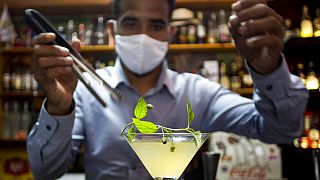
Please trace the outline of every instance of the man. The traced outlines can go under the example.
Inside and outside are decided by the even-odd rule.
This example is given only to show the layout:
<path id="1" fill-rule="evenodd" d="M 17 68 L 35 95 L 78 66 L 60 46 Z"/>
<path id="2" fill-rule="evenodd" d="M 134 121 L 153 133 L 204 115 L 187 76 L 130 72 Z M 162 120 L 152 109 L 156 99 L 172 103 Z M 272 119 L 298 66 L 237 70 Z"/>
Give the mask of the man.
<path id="1" fill-rule="evenodd" d="M 238 49 L 245 60 L 255 83 L 254 100 L 244 98 L 224 88 L 218 84 L 196 75 L 187 73 L 179 74 L 168 69 L 165 57 L 173 29 L 169 26 L 169 18 L 174 4 L 173 0 L 115 0 L 115 13 L 117 22 L 116 49 L 118 56 L 115 66 L 99 70 L 98 73 L 109 81 L 111 86 L 120 90 L 124 95 L 121 101 L 117 101 L 106 95 L 108 107 L 103 108 L 76 78 L 71 69 L 72 63 L 68 50 L 60 46 L 45 45 L 56 37 L 52 34 L 41 34 L 34 39 L 34 54 L 36 58 L 33 64 L 36 78 L 42 86 L 47 96 L 40 113 L 39 121 L 30 133 L 27 143 L 30 163 L 34 174 L 38 179 L 57 178 L 66 172 L 68 163 L 79 150 L 79 146 L 83 142 L 85 149 L 85 171 L 87 179 L 150 179 L 150 176 L 125 140 L 119 135 L 121 130 L 132 119 L 134 108 L 140 96 L 144 96 L 147 102 L 153 104 L 155 108 L 146 119 L 158 124 L 174 128 L 186 127 L 187 121 L 186 103 L 185 98 L 189 96 L 196 117 L 191 127 L 204 132 L 223 131 L 231 132 L 259 139 L 265 142 L 280 143 L 290 142 L 293 138 L 300 135 L 302 127 L 302 117 L 307 102 L 308 94 L 298 77 L 289 74 L 285 59 L 281 56 L 283 34 L 282 18 L 266 5 L 265 0 L 244 0 L 238 1 L 232 5 L 232 10 L 236 13 L 230 19 L 229 23 L 232 34 Z M 74 47 L 79 48 L 79 42 L 73 42 Z"/>

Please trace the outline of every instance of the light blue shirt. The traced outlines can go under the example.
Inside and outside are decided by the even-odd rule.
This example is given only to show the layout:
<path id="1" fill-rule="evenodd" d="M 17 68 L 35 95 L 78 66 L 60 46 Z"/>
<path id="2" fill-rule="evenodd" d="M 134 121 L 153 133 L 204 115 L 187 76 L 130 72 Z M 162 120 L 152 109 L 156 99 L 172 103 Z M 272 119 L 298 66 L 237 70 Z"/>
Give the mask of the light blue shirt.
<path id="1" fill-rule="evenodd" d="M 161 74 L 156 86 L 146 93 L 145 100 L 154 106 L 154 110 L 150 110 L 146 119 L 155 123 L 169 127 L 176 128 L 187 127 L 186 95 L 189 97 L 194 110 L 195 116 L 192 128 L 206 132 L 223 131 L 235 133 L 252 138 L 256 138 L 268 143 L 286 143 L 291 141 L 300 134 L 302 129 L 303 115 L 308 99 L 308 93 L 298 77 L 290 74 L 284 59 L 279 68 L 269 75 L 260 75 L 250 70 L 255 86 L 253 100 L 241 96 L 224 88 L 220 85 L 198 75 L 187 73 L 179 74 L 167 68 L 167 63 L 163 63 Z M 85 150 L 84 155 L 86 179 L 115 179 L 119 180 L 136 179 L 152 179 L 128 144 L 120 135 L 121 131 L 133 116 L 133 110 L 140 97 L 136 89 L 130 85 L 118 59 L 114 67 L 109 67 L 96 71 L 112 85 L 122 91 L 123 97 L 120 102 L 113 99 L 107 91 L 103 94 L 109 106 L 104 109 L 79 81 L 74 97 L 76 108 L 71 114 L 64 116 L 53 116 L 49 115 L 43 105 L 41 110 L 38 123 L 34 126 L 28 138 L 27 146 L 31 167 L 35 176 L 39 179 L 52 179 L 60 176 L 67 171 L 67 167 L 75 154 L 79 151 L 80 143 L 83 143 Z"/>

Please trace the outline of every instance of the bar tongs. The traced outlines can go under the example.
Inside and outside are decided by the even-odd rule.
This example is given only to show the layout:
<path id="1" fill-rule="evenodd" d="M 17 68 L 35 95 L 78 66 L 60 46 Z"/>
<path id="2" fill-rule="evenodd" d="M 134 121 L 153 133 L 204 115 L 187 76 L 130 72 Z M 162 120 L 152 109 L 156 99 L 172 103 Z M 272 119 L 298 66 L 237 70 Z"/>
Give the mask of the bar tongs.
<path id="1" fill-rule="evenodd" d="M 26 21 L 36 34 L 39 34 L 48 32 L 55 33 L 56 37 L 55 41 L 49 44 L 54 44 L 62 46 L 66 48 L 70 51 L 70 56 L 73 60 L 73 70 L 79 79 L 96 99 L 100 102 L 102 106 L 106 107 L 107 105 L 106 101 L 99 95 L 96 89 L 94 89 L 89 79 L 84 76 L 82 72 L 87 72 L 91 76 L 92 76 L 94 80 L 104 88 L 110 92 L 112 97 L 117 100 L 120 100 L 122 95 L 119 90 L 111 87 L 101 76 L 97 74 L 93 68 L 85 63 L 83 58 L 81 54 L 72 47 L 55 29 L 43 15 L 39 12 L 33 9 L 25 9 L 25 15 Z"/>

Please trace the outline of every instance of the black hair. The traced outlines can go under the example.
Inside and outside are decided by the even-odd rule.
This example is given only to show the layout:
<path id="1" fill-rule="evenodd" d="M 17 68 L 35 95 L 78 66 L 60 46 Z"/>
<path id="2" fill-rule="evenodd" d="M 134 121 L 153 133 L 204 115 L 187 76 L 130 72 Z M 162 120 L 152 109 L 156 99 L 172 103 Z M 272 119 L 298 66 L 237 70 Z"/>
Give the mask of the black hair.
<path id="1" fill-rule="evenodd" d="M 114 14 L 116 21 L 119 18 L 120 14 L 120 4 L 121 0 L 113 0 L 113 8 Z M 169 8 L 169 14 L 168 16 L 170 20 L 171 16 L 171 15 L 174 9 L 175 4 L 175 0 L 167 0 Z"/>

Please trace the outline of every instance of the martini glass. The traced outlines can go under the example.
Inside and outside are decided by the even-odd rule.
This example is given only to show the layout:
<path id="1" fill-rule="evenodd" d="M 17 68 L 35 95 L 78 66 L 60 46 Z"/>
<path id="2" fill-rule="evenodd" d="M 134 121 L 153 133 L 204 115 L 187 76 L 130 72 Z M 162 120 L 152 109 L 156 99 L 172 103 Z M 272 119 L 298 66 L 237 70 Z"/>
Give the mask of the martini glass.
<path id="1" fill-rule="evenodd" d="M 145 134 L 137 132 L 133 140 L 129 140 L 127 134 L 123 135 L 132 148 L 140 159 L 150 174 L 155 180 L 165 180 L 163 179 L 171 180 L 169 179 L 175 180 L 179 178 L 191 160 L 202 145 L 209 136 L 209 133 L 201 133 L 201 144 L 196 145 L 194 136 L 190 133 L 151 133 Z"/>

